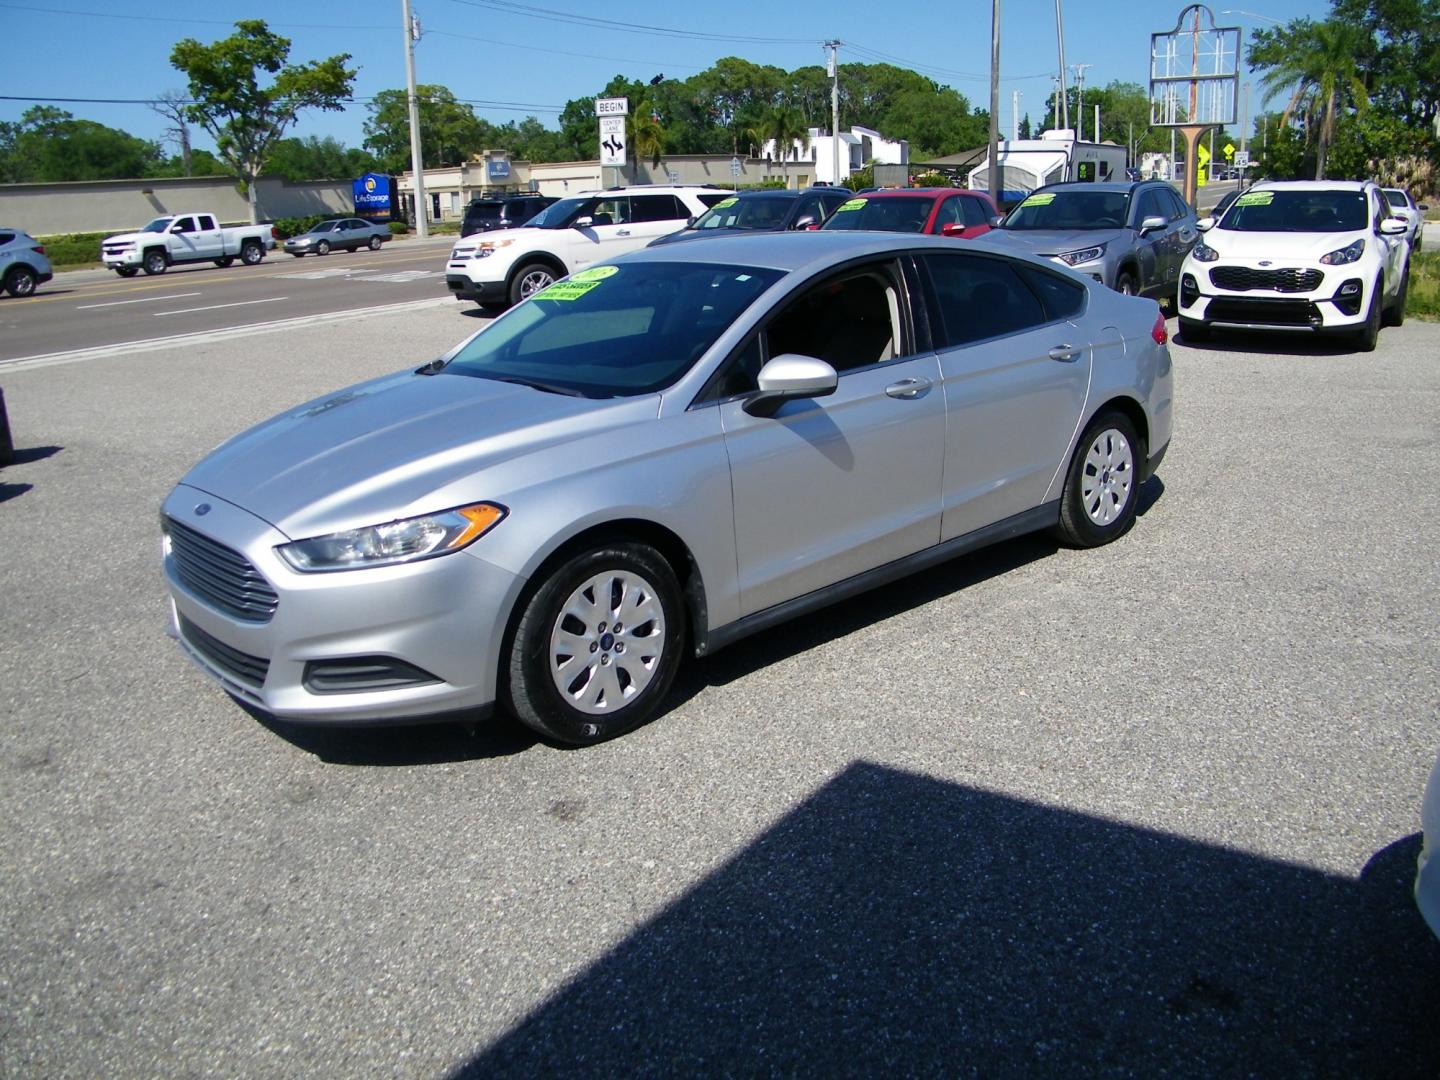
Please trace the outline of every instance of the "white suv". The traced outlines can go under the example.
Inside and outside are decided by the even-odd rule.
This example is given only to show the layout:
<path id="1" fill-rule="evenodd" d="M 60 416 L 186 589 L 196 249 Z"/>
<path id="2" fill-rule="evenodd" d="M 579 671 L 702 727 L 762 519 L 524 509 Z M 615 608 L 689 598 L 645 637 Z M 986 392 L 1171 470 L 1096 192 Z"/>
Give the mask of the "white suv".
<path id="1" fill-rule="evenodd" d="M 447 266 L 446 283 L 458 299 L 473 300 L 485 307 L 505 307 L 520 302 L 553 282 L 587 266 L 646 246 L 651 240 L 675 231 L 733 192 L 713 187 L 640 186 L 585 193 L 554 203 L 518 228 L 482 233 L 463 238 L 454 245 Z"/>
<path id="2" fill-rule="evenodd" d="M 1409 248 L 1406 222 L 1393 216 L 1381 188 L 1369 181 L 1297 181 L 1259 183 L 1238 197 L 1220 220 L 1202 219 L 1197 225 L 1203 234 L 1182 265 L 1179 299 L 1180 334 L 1191 341 L 1204 339 L 1212 328 L 1352 333 L 1361 351 L 1373 351 L 1382 322 L 1403 323 L 1408 278 Z"/>

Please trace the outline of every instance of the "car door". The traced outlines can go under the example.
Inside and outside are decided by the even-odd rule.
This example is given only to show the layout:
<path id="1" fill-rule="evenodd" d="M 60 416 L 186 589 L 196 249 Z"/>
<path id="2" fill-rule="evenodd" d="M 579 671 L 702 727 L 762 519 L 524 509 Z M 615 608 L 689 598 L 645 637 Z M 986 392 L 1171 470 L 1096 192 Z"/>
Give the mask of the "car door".
<path id="1" fill-rule="evenodd" d="M 1135 237 L 1135 254 L 1139 269 L 1138 290 L 1145 295 L 1161 288 L 1179 270 L 1174 258 L 1173 233 L 1170 208 L 1162 203 L 1159 191 L 1154 187 L 1141 189 L 1133 200 L 1131 211 L 1130 227 Z M 1166 223 L 1159 228 L 1142 234 L 1141 227 L 1145 220 L 1156 216 Z"/>
<path id="2" fill-rule="evenodd" d="M 213 215 L 196 215 L 196 230 L 192 235 L 196 256 L 204 258 L 216 259 L 224 256 L 223 235 Z"/>
<path id="3" fill-rule="evenodd" d="M 922 259 L 947 416 L 942 493 L 941 539 L 964 535 L 1040 505 L 1064 457 L 1084 410 L 1091 368 L 1091 343 L 1077 321 L 1087 300 L 1086 287 L 1063 274 L 970 250 L 925 254 Z"/>
<path id="4" fill-rule="evenodd" d="M 1388 235 L 1381 231 L 1382 223 L 1392 215 L 1388 200 L 1382 191 L 1375 189 L 1371 194 L 1372 229 L 1382 255 L 1384 264 L 1382 290 L 1387 300 L 1394 300 L 1398 294 L 1403 268 L 1408 256 L 1410 246 L 1407 233 Z"/>
<path id="5" fill-rule="evenodd" d="M 816 280 L 779 309 L 727 363 L 714 382 L 724 395 L 719 406 L 731 471 L 741 610 L 748 615 L 930 547 L 938 541 L 945 420 L 937 360 L 932 350 L 915 350 L 905 278 L 897 261 L 883 259 Z M 752 416 L 743 407 L 762 363 L 786 352 L 823 358 L 838 371 L 838 389 L 830 396 L 786 402 L 771 416 Z"/>
<path id="6" fill-rule="evenodd" d="M 167 244 L 171 259 L 176 262 L 191 261 L 198 259 L 196 240 L 196 222 L 193 216 L 184 216 L 177 219 L 170 224 Z"/>
<path id="7" fill-rule="evenodd" d="M 685 224 L 689 216 L 687 210 L 677 197 L 672 194 L 640 194 L 630 196 L 630 220 L 629 231 L 634 242 L 632 249 L 645 246 L 653 239 L 672 233 Z"/>
<path id="8" fill-rule="evenodd" d="M 595 207 L 586 215 L 591 218 L 591 224 L 574 227 L 570 231 L 571 272 L 630 251 L 643 244 L 635 244 L 630 217 L 630 198 L 626 196 L 607 196 L 597 200 Z"/>

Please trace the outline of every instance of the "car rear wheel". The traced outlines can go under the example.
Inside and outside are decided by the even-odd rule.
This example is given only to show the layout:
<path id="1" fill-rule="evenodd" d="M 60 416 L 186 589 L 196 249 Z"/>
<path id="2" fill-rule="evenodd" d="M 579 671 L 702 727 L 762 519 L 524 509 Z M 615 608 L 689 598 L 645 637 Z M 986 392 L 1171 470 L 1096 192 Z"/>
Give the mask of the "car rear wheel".
<path id="1" fill-rule="evenodd" d="M 532 262 L 524 265 L 518 270 L 511 284 L 510 299 L 512 304 L 518 304 L 554 283 L 557 276 L 551 268 L 542 263 Z"/>
<path id="2" fill-rule="evenodd" d="M 1355 336 L 1355 348 L 1361 352 L 1373 352 L 1377 346 L 1379 333 L 1381 326 L 1384 302 L 1383 293 L 1383 278 L 1377 278 L 1372 289 L 1366 320 Z"/>
<path id="3" fill-rule="evenodd" d="M 27 297 L 33 294 L 37 285 L 36 275 L 28 267 L 16 266 L 7 273 L 4 280 L 4 289 L 14 297 Z"/>
<path id="4" fill-rule="evenodd" d="M 556 742 L 577 746 L 594 744 L 629 732 L 650 718 L 662 704 L 679 665 L 685 622 L 680 589 L 672 568 L 656 550 L 638 543 L 619 541 L 596 546 L 568 558 L 546 577 L 524 605 L 511 642 L 502 699 L 509 710 L 533 730 Z"/>
<path id="5" fill-rule="evenodd" d="M 145 254 L 143 260 L 143 269 L 146 274 L 152 276 L 164 273 L 168 265 L 168 259 L 162 251 L 152 250 Z"/>
<path id="6" fill-rule="evenodd" d="M 369 241 L 368 247 L 373 251 L 379 251 L 382 245 L 382 239 L 378 236 L 372 236 Z"/>
<path id="7" fill-rule="evenodd" d="M 1067 473 L 1056 534 L 1061 541 L 1072 547 L 1095 547 L 1111 542 L 1128 530 L 1135 518 L 1141 465 L 1145 458 L 1145 446 L 1128 417 L 1116 410 L 1098 415 L 1086 429 L 1078 443 Z"/>
<path id="8" fill-rule="evenodd" d="M 1115 290 L 1127 296 L 1132 296 L 1136 294 L 1137 290 L 1136 280 L 1133 274 L 1128 271 L 1122 271 L 1116 279 Z"/>
<path id="9" fill-rule="evenodd" d="M 1401 326 L 1405 321 L 1408 292 L 1409 267 L 1407 262 L 1402 274 L 1401 283 L 1393 306 L 1387 311 L 1386 324 L 1392 326 Z"/>
<path id="10" fill-rule="evenodd" d="M 264 251 L 259 242 L 251 240 L 245 243 L 242 247 L 240 258 L 247 265 L 256 265 L 264 259 Z"/>
<path id="11" fill-rule="evenodd" d="M 321 240 L 316 245 L 315 249 L 317 254 L 322 256 L 328 255 L 331 249 L 329 242 L 325 240 Z"/>

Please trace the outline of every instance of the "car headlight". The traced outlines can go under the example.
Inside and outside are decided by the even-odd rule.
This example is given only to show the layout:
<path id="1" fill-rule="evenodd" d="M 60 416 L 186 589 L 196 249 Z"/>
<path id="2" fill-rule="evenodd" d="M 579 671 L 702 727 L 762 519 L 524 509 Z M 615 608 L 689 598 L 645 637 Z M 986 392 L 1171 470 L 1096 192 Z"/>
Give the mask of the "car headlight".
<path id="1" fill-rule="evenodd" d="M 476 253 L 476 257 L 486 257 L 492 254 L 497 250 L 510 246 L 516 242 L 513 238 L 499 241 L 482 241 L 478 246 Z"/>
<path id="2" fill-rule="evenodd" d="M 339 571 L 404 563 L 450 553 L 464 548 L 490 530 L 506 516 L 507 510 L 499 505 L 482 502 L 445 511 L 292 542 L 277 546 L 276 550 L 294 569 L 304 572 Z"/>
<path id="3" fill-rule="evenodd" d="M 1359 261 L 1365 249 L 1365 240 L 1361 238 L 1345 247 L 1326 254 L 1318 260 L 1322 265 L 1342 265 Z"/>
<path id="4" fill-rule="evenodd" d="M 1197 242 L 1191 250 L 1191 255 L 1197 262 L 1206 263 L 1217 261 L 1219 258 L 1219 252 L 1202 242 Z"/>
<path id="5" fill-rule="evenodd" d="M 1062 254 L 1057 257 L 1069 266 L 1074 266 L 1093 261 L 1100 258 L 1104 253 L 1106 245 L 1102 244 Z"/>

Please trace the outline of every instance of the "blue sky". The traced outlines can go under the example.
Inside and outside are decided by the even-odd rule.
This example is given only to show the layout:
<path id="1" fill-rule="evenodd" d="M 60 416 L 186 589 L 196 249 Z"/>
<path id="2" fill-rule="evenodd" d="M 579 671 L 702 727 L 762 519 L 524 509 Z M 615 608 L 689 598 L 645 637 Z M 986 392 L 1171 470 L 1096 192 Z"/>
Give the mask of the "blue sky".
<path id="1" fill-rule="evenodd" d="M 475 106 L 478 114 L 497 122 L 533 115 L 551 127 L 565 101 L 595 93 L 614 75 L 687 77 L 729 54 L 789 69 L 825 60 L 818 42 L 830 37 L 841 39 L 840 63 L 888 59 L 954 87 L 979 108 L 987 106 L 991 4 L 986 0 L 917 1 L 893 8 L 873 0 L 829 0 L 822 4 L 682 4 L 643 0 L 527 0 L 527 9 L 601 18 L 633 28 L 588 26 L 488 6 L 491 0 L 411 0 L 426 33 L 416 49 L 417 80 L 447 85 L 459 98 L 501 104 Z M 208 42 L 227 36 L 235 19 L 261 18 L 293 41 L 292 62 L 349 52 L 359 70 L 354 92 L 359 98 L 406 85 L 400 0 L 211 0 L 0 0 L 0 25 L 7 48 L 0 94 L 12 96 L 145 99 L 186 85 L 167 60 L 174 43 L 185 36 Z M 1067 65 L 1087 62 L 1086 83 L 1100 86 L 1116 79 L 1145 83 L 1150 33 L 1172 27 L 1183 2 L 1143 3 L 1126 0 L 1063 0 Z M 1012 91 L 1022 91 L 1021 111 L 1039 120 L 1057 63 L 1054 0 L 1002 0 L 1002 130 L 1010 130 Z M 1223 3 L 1212 5 L 1221 22 L 1251 29 L 1301 16 L 1324 17 L 1327 0 L 1244 0 L 1246 14 L 1222 16 Z M 166 123 L 142 104 L 58 103 L 73 113 L 155 140 Z M 351 146 L 361 145 L 367 110 L 357 103 L 342 113 L 306 113 L 290 134 L 333 136 Z M 0 100 L 0 119 L 16 120 L 33 100 Z M 728 40 L 639 31 L 643 27 L 680 30 Z"/>

